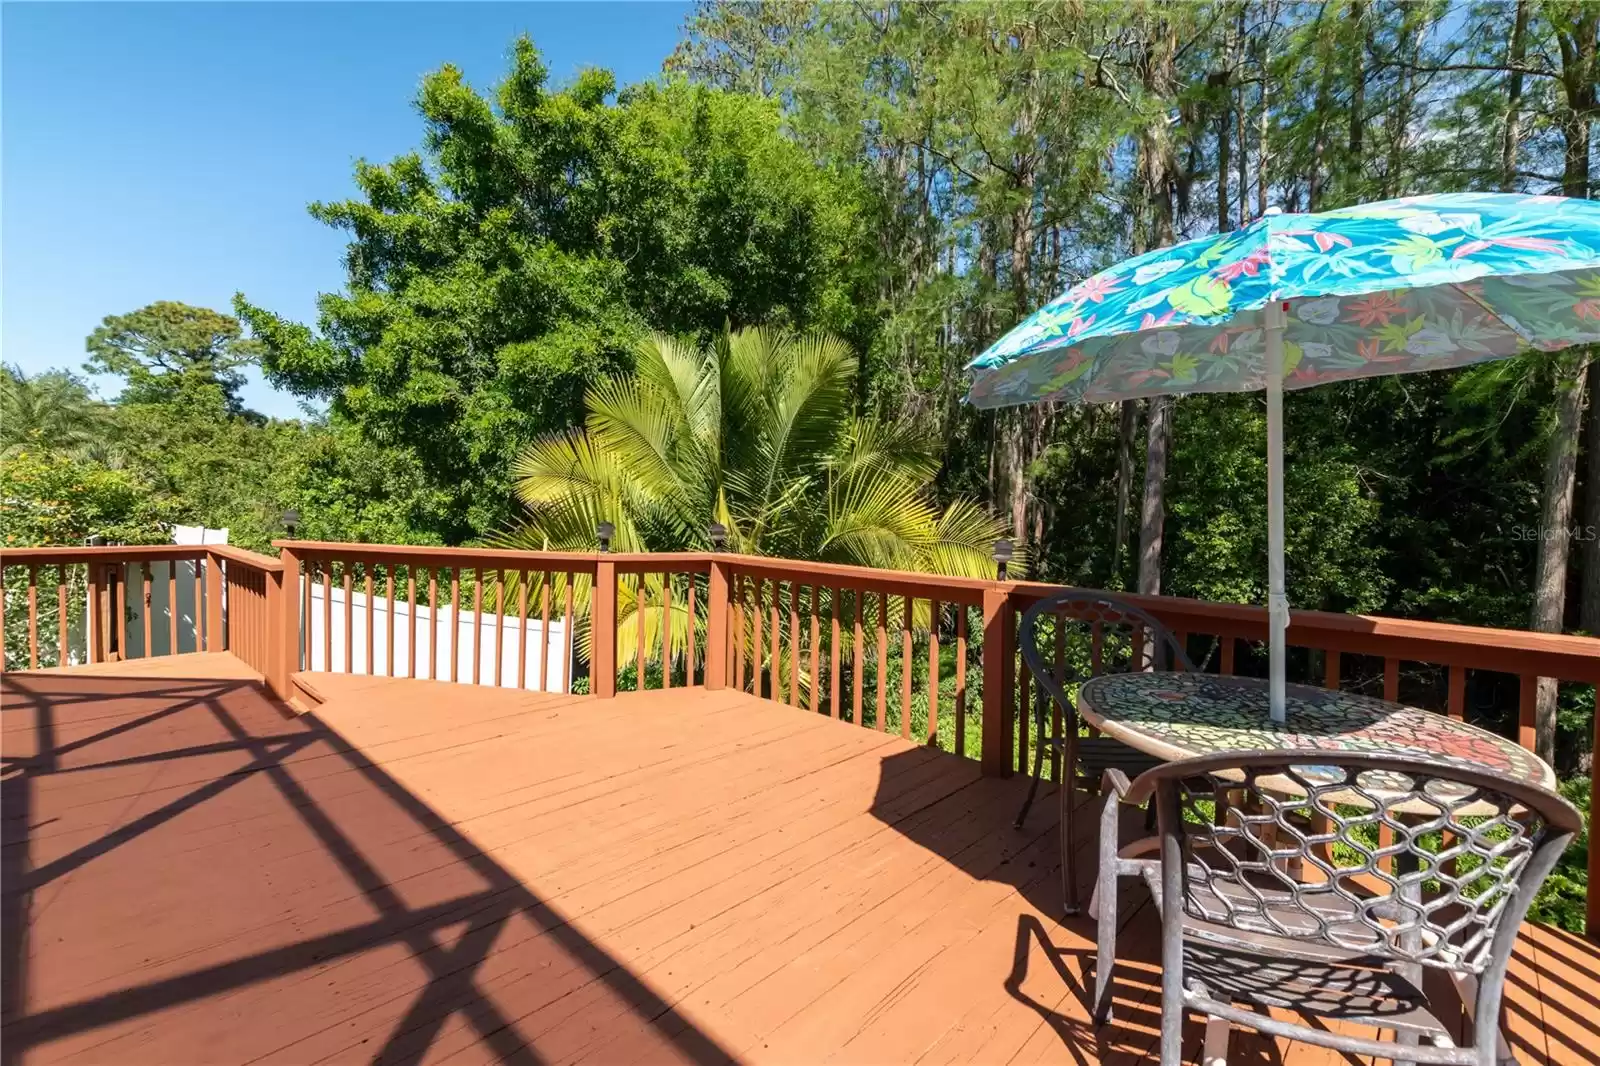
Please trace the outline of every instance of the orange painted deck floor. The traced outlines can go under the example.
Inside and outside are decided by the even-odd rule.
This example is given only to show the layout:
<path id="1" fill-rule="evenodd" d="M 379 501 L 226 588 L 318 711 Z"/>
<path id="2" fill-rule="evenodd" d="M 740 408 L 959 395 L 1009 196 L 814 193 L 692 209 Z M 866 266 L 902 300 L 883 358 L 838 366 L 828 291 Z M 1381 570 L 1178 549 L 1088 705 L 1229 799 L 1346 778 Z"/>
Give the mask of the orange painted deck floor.
<path id="1" fill-rule="evenodd" d="M 315 676 L 326 703 L 296 718 L 268 699 L 250 673 L 228 656 L 184 656 L 82 671 L 4 676 L 3 1052 L 7 1063 L 630 1062 L 698 1061 L 999 1063 L 1144 1061 L 1156 1037 L 1155 921 L 1148 905 L 1128 908 L 1116 1021 L 1098 1033 L 1084 1021 L 1092 926 L 1059 922 L 1053 799 L 1041 801 L 1025 832 L 1011 827 L 1024 782 L 980 778 L 975 763 L 733 692 L 673 691 L 599 701 L 425 682 Z M 1600 952 L 1579 937 L 1530 926 L 1520 941 L 1506 1015 L 1523 1064 L 1592 1062 L 1600 1045 Z M 1230 1062 L 1301 1064 L 1352 1060 L 1235 1032 Z"/>

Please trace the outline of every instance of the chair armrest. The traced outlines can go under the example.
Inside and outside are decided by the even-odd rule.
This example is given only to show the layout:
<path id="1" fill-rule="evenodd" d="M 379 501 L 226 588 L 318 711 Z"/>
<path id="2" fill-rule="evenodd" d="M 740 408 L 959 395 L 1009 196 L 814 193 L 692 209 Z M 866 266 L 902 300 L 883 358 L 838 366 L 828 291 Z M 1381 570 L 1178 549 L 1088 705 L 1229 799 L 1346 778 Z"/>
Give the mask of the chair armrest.
<path id="1" fill-rule="evenodd" d="M 1108 797 L 1114 796 L 1119 800 L 1125 799 L 1132 785 L 1123 771 L 1114 767 L 1106 769 L 1103 774 L 1101 786 L 1102 793 Z"/>

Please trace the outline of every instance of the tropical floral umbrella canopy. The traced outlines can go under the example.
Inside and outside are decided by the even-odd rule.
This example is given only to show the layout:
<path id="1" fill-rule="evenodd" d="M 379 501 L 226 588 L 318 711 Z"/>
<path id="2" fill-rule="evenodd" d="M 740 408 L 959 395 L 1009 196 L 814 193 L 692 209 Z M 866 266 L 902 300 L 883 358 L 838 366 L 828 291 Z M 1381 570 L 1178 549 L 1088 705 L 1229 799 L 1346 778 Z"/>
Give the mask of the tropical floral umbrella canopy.
<path id="1" fill-rule="evenodd" d="M 1283 596 L 1281 390 L 1332 381 L 1460 366 L 1536 350 L 1549 351 L 1600 341 L 1600 202 L 1507 194 L 1449 194 L 1412 197 L 1310 215 L 1270 214 L 1237 231 L 1203 238 L 1137 256 L 1078 284 L 1023 321 L 969 365 L 979 371 L 967 398 L 981 408 L 1041 401 L 1102 402 L 1165 394 L 1268 390 L 1269 528 L 1273 717 L 1281 722 L 1287 604 Z"/>

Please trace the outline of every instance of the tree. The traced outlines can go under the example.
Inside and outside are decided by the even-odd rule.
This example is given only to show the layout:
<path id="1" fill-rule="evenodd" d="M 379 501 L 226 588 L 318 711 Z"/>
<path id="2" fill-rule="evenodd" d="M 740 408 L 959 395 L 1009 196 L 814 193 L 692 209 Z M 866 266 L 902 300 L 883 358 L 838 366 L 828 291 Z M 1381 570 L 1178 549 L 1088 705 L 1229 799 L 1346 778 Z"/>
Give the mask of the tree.
<path id="1" fill-rule="evenodd" d="M 709 523 L 723 523 L 731 548 L 744 553 L 981 577 L 993 574 L 992 545 L 1007 529 L 968 501 L 937 507 L 929 491 L 937 465 L 932 442 L 908 426 L 854 415 L 855 358 L 844 343 L 834 336 L 749 329 L 727 334 L 703 349 L 662 334 L 651 334 L 634 347 L 634 372 L 593 382 L 586 397 L 589 412 L 584 429 L 547 436 L 526 448 L 514 467 L 518 495 L 530 510 L 526 523 L 501 539 L 505 545 L 536 550 L 590 550 L 599 521 L 615 524 L 614 546 L 621 551 L 667 551 L 709 548 Z M 625 589 L 618 616 L 631 625 L 633 598 Z"/>
<path id="2" fill-rule="evenodd" d="M 238 392 L 244 380 L 239 368 L 256 357 L 256 345 L 244 339 L 238 318 L 174 301 L 159 301 L 126 315 L 108 316 L 85 342 L 90 358 L 85 368 L 92 372 L 111 374 L 124 379 L 123 403 L 206 402 L 222 406 L 230 414 L 241 414 L 243 407 Z"/>
<path id="3" fill-rule="evenodd" d="M 407 456 L 446 505 L 428 512 L 427 536 L 456 543 L 502 527 L 514 512 L 509 469 L 520 450 L 538 436 L 576 424 L 586 383 L 627 369 L 631 342 L 647 326 L 708 338 L 725 324 L 834 329 L 858 340 L 869 327 L 856 296 L 851 252 L 859 243 L 855 190 L 781 135 L 776 104 L 672 79 L 617 91 L 609 73 L 590 69 L 565 89 L 553 89 L 534 45 L 518 39 L 509 74 L 490 99 L 473 92 L 453 66 L 427 76 L 416 101 L 425 123 L 424 149 L 383 165 L 357 164 L 361 199 L 311 205 L 314 217 L 350 233 L 347 291 L 321 297 L 318 330 L 288 322 L 240 297 L 235 304 L 265 348 L 263 365 L 271 380 L 302 395 L 326 399 L 333 417 L 355 426 L 370 445 Z"/>
<path id="4" fill-rule="evenodd" d="M 106 426 L 106 407 L 93 398 L 82 381 L 65 371 L 46 371 L 30 376 L 16 366 L 4 365 L 0 367 L 0 455 L 11 456 L 24 449 L 79 453 L 92 447 Z"/>

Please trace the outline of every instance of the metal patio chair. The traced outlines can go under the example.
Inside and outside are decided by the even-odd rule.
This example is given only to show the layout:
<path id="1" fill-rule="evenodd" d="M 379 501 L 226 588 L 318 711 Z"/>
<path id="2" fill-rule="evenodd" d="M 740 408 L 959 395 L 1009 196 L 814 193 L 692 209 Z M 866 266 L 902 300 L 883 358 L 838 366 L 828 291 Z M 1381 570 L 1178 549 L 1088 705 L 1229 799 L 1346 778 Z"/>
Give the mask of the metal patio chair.
<path id="1" fill-rule="evenodd" d="M 1164 764 L 1131 782 L 1116 770 L 1107 771 L 1096 905 L 1100 927 L 1092 1013 L 1098 1025 L 1111 1016 L 1119 876 L 1142 876 L 1161 914 L 1161 1063 L 1178 1066 L 1185 1010 L 1207 1016 L 1204 1062 L 1224 1061 L 1229 1023 L 1345 1052 L 1407 1063 L 1501 1065 L 1514 1061 L 1499 1031 L 1502 990 L 1518 928 L 1542 882 L 1582 824 L 1578 811 L 1555 793 L 1472 770 L 1391 755 L 1356 756 L 1311 750 L 1231 753 Z M 1116 847 L 1117 806 L 1150 800 L 1159 812 L 1159 858 L 1132 857 L 1140 846 Z M 1274 1007 L 1390 1031 L 1393 1040 L 1366 1039 L 1271 1017 L 1260 1009 Z M 1421 989 L 1427 968 L 1444 972 L 1457 995 L 1436 1006 Z M 1466 1009 L 1471 1045 L 1454 1046 L 1445 1020 Z"/>
<path id="2" fill-rule="evenodd" d="M 1029 791 L 1014 824 L 1021 829 L 1037 795 L 1046 748 L 1050 749 L 1055 776 L 1065 778 L 1070 787 L 1057 788 L 1062 845 L 1063 909 L 1068 916 L 1079 912 L 1073 794 L 1080 785 L 1094 795 L 1106 770 L 1115 768 L 1132 778 L 1162 761 L 1107 736 L 1080 737 L 1080 722 L 1075 698 L 1077 686 L 1095 675 L 1147 669 L 1192 671 L 1194 666 L 1177 640 L 1155 617 L 1125 601 L 1097 590 L 1067 589 L 1038 600 L 1024 612 L 1018 633 L 1022 657 L 1039 690 L 1034 709 L 1038 737 Z M 1055 728 L 1047 729 L 1047 703 L 1059 707 Z"/>

